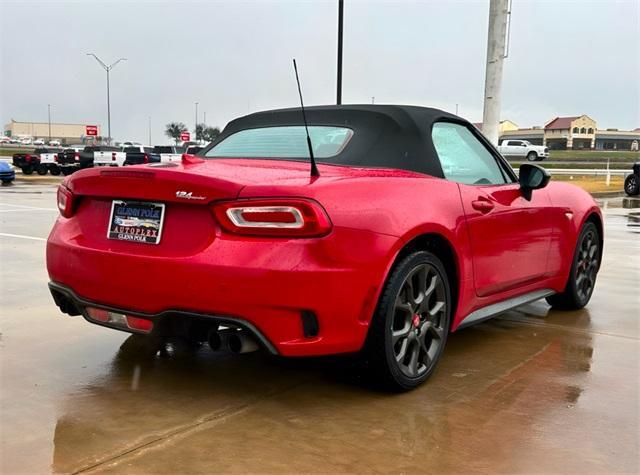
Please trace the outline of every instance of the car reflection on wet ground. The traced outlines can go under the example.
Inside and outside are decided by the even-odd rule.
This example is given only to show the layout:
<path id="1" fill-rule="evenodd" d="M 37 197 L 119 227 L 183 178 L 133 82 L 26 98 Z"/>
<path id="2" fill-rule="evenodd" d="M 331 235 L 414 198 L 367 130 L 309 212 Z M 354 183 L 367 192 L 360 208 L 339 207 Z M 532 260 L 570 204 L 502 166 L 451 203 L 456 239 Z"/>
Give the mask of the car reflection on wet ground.
<path id="1" fill-rule="evenodd" d="M 61 315 L 49 297 L 44 259 L 45 239 L 56 216 L 54 187 L 19 184 L 0 190 L 1 317 L 1 433 L 0 470 L 4 473 L 81 472 L 180 473 L 333 472 L 608 472 L 639 472 L 639 408 L 640 200 L 619 198 L 602 201 L 605 218 L 605 255 L 593 299 L 585 310 L 565 313 L 553 311 L 541 301 L 453 334 L 435 376 L 417 390 L 397 395 L 384 394 L 360 379 L 346 359 L 281 360 L 258 354 L 235 356 L 210 352 L 206 346 L 190 353 L 177 347 L 154 359 L 146 359 L 127 341 L 127 335 Z"/>

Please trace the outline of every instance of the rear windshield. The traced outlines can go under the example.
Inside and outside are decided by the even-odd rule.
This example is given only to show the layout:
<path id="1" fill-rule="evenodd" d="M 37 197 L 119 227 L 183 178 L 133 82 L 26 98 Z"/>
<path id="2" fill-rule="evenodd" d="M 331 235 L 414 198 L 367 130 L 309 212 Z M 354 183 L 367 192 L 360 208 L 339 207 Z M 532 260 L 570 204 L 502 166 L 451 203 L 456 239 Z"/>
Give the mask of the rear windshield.
<path id="1" fill-rule="evenodd" d="M 232 157 L 255 158 L 307 158 L 309 154 L 304 126 L 276 126 L 241 130 L 227 137 L 206 152 L 205 157 Z M 353 135 L 353 131 L 349 128 L 328 126 L 309 126 L 309 130 L 314 156 L 319 159 L 332 157 L 338 155 L 345 147 Z"/>
<path id="2" fill-rule="evenodd" d="M 154 152 L 157 153 L 162 154 L 166 154 L 181 153 L 181 151 L 178 147 L 168 146 L 155 146 L 154 148 Z"/>
<path id="3" fill-rule="evenodd" d="M 137 147 L 133 146 L 135 147 L 125 147 L 123 151 L 127 153 L 136 153 L 136 152 L 140 153 L 143 149 L 142 147 Z"/>

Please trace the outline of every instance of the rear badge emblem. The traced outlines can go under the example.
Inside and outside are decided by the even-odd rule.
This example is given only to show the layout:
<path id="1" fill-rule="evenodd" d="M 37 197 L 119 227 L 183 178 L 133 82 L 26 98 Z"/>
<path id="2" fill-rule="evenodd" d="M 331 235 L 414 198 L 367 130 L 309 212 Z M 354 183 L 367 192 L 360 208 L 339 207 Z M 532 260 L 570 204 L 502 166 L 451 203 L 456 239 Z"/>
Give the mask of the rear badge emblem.
<path id="1" fill-rule="evenodd" d="M 193 200 L 204 200 L 207 198 L 204 196 L 195 196 L 194 197 L 193 192 L 181 191 L 177 191 L 176 193 L 176 197 L 179 198 Z"/>

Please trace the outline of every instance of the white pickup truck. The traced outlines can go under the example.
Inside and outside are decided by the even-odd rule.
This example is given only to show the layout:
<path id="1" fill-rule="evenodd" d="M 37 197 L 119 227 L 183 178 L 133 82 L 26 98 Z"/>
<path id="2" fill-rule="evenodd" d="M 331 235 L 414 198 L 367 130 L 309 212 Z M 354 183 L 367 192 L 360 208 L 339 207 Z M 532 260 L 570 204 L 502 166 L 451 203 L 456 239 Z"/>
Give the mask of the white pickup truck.
<path id="1" fill-rule="evenodd" d="M 154 146 L 153 153 L 160 155 L 161 162 L 180 162 L 182 158 L 182 154 L 186 152 L 183 147 L 177 146 L 165 145 L 167 146 Z"/>
<path id="2" fill-rule="evenodd" d="M 60 175 L 61 171 L 58 162 L 58 156 L 62 151 L 62 149 L 49 148 L 44 150 L 40 155 L 40 162 L 35 171 L 40 175 L 46 175 L 48 171 L 53 175 Z"/>
<path id="3" fill-rule="evenodd" d="M 93 162 L 94 166 L 123 166 L 126 159 L 126 154 L 121 148 L 111 147 L 107 147 L 113 149 L 111 150 L 94 151 L 94 158 Z"/>
<path id="4" fill-rule="evenodd" d="M 505 157 L 510 158 L 525 158 L 530 161 L 536 161 L 543 160 L 548 157 L 548 148 L 544 146 L 533 145 L 529 142 L 525 140 L 503 140 L 498 147 L 498 151 Z"/>

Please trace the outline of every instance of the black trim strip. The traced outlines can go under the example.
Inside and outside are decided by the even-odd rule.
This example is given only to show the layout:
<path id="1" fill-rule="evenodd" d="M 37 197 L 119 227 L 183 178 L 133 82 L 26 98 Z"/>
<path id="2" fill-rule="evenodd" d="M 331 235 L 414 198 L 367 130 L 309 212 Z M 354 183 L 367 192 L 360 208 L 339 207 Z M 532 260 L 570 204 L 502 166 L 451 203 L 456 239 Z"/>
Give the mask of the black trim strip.
<path id="1" fill-rule="evenodd" d="M 149 314 L 110 306 L 93 302 L 79 296 L 70 288 L 52 281 L 48 285 L 58 305 L 54 292 L 65 295 L 82 313 L 83 317 L 92 323 L 100 325 L 101 323 L 87 317 L 85 307 L 93 307 L 133 316 L 138 316 L 152 320 L 165 318 L 171 316 L 176 316 L 193 317 L 214 320 L 223 324 L 228 324 L 240 327 L 252 333 L 269 353 L 277 355 L 278 353 L 274 345 L 251 323 L 243 319 L 232 316 L 222 315 L 214 315 L 182 310 L 166 310 L 156 314 Z M 110 328 L 115 328 L 108 325 L 101 325 Z"/>

